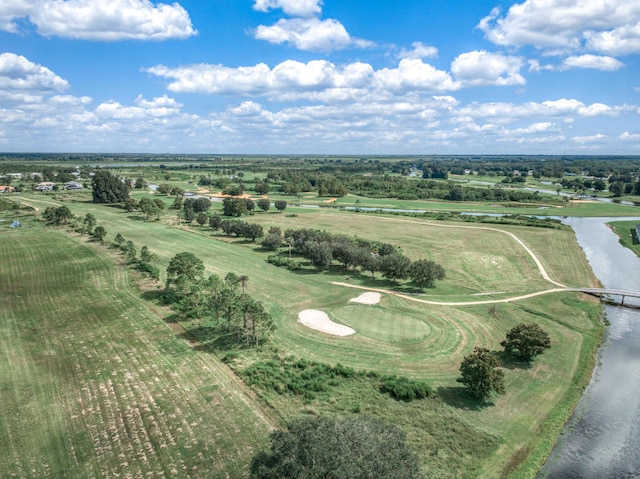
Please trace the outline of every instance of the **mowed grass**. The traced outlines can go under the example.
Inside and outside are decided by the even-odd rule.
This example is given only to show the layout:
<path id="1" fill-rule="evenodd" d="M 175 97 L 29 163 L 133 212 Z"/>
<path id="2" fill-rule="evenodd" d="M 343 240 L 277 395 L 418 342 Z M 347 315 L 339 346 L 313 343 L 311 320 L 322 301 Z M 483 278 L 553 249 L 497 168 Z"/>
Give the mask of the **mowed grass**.
<path id="1" fill-rule="evenodd" d="M 637 255 L 640 256 L 640 245 L 634 243 L 633 235 L 632 232 L 635 228 L 639 221 L 615 221 L 609 223 L 609 225 L 619 238 L 620 243 L 624 246 L 632 251 Z"/>
<path id="2" fill-rule="evenodd" d="M 461 457 L 454 441 L 445 448 L 438 444 L 438 434 L 448 433 L 432 423 L 432 440 L 425 442 L 420 432 L 411 432 L 412 414 L 409 408 L 391 414 L 381 405 L 362 405 L 357 397 L 332 405 L 301 404 L 283 398 L 269 400 L 283 418 L 299 415 L 302 407 L 323 411 L 356 409 L 382 415 L 410 429 L 410 439 L 427 462 L 447 457 L 447 461 L 437 463 L 456 468 L 450 477 L 533 477 L 589 378 L 594 351 L 601 335 L 597 303 L 579 300 L 578 293 L 558 293 L 518 302 L 489 305 L 447 306 L 429 305 L 384 294 L 380 305 L 355 305 L 348 302 L 363 291 L 330 284 L 336 280 L 361 286 L 392 289 L 402 287 L 366 274 L 345 272 L 337 268 L 319 274 L 307 269 L 296 273 L 269 265 L 259 246 L 234 239 L 219 240 L 207 228 L 178 228 L 155 222 L 142 222 L 140 216 L 109 207 L 87 204 L 68 204 L 79 215 L 91 211 L 108 231 L 108 240 L 119 232 L 138 246 L 146 245 L 159 255 L 162 270 L 174 254 L 189 250 L 204 260 L 208 272 L 223 275 L 230 271 L 250 276 L 246 292 L 268 304 L 277 325 L 273 345 L 283 354 L 388 374 L 399 374 L 428 381 L 443 400 L 443 407 L 479 432 L 498 438 L 499 446 L 486 458 Z M 444 265 L 448 278 L 414 297 L 442 301 L 499 299 L 555 287 L 542 278 L 533 260 L 507 232 L 517 235 L 540 259 L 553 279 L 573 287 L 597 284 L 571 230 L 460 224 L 318 210 L 292 216 L 277 213 L 259 214 L 242 219 L 280 228 L 315 228 L 397 244 L 413 259 L 433 259 Z M 509 363 L 507 373 L 507 395 L 496 398 L 495 407 L 477 408 L 467 400 L 457 380 L 461 359 L 478 345 L 498 351 L 507 331 L 520 322 L 539 323 L 551 336 L 553 346 L 530 367 Z M 297 324 L 297 312 L 309 308 L 324 310 L 335 320 L 356 328 L 356 335 L 336 339 Z M 198 328 L 198 321 L 184 322 L 186 329 Z"/>
<path id="3" fill-rule="evenodd" d="M 197 352 L 158 316 L 153 314 L 129 287 L 125 269 L 115 266 L 111 256 L 53 229 L 42 230 L 37 227 L 0 234 L 0 406 L 0 477 L 36 478 L 153 477 L 243 477 L 247 474 L 248 462 L 255 449 L 264 445 L 271 422 L 248 397 L 246 388 L 213 356 Z"/>

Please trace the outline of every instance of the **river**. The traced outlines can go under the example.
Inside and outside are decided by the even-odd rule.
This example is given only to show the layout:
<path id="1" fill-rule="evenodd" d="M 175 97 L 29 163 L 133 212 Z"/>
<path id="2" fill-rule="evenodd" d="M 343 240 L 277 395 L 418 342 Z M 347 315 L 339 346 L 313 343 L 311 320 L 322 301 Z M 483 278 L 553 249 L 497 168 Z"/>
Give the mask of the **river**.
<path id="1" fill-rule="evenodd" d="M 605 341 L 600 350 L 598 363 L 591 380 L 547 462 L 540 471 L 538 478 L 565 479 L 623 479 L 640 478 L 640 310 L 606 306 L 605 313 L 610 324 Z M 640 291 L 640 259 L 632 252 L 620 244 L 616 236 L 604 223 L 618 218 L 564 218 L 563 222 L 572 226 L 594 272 L 605 288 L 623 290 Z"/>

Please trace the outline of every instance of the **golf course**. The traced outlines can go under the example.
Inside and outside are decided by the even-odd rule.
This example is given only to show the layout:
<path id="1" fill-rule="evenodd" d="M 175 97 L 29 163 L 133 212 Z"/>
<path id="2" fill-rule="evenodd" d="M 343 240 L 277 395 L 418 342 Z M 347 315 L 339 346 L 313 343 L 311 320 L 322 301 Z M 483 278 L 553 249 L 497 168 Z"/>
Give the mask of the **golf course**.
<path id="1" fill-rule="evenodd" d="M 413 261 L 428 260 L 441 264 L 447 274 L 432 287 L 420 288 L 355 268 L 345 269 L 334 263 L 319 271 L 284 243 L 275 254 L 298 263 L 297 270 L 273 265 L 262 244 L 180 219 L 179 212 L 167 209 L 156 218 L 117 205 L 94 203 L 86 192 L 20 192 L 4 198 L 0 236 L 0 363 L 0 477 L 126 477 L 247 478 L 252 456 L 269 445 L 269 433 L 299 416 L 369 415 L 395 424 L 406 434 L 408 446 L 418 457 L 425 478 L 534 478 L 589 380 L 603 332 L 599 303 L 592 297 L 565 288 L 599 286 L 571 229 L 560 225 L 548 227 L 441 220 L 426 216 L 307 207 L 290 201 L 285 211 L 258 211 L 241 216 L 245 222 L 283 231 L 303 228 L 394 246 Z M 231 342 L 210 314 L 185 315 L 162 299 L 171 258 L 186 251 L 203 261 L 205 276 L 233 274 L 243 278 L 242 290 L 262 304 L 274 323 L 268 339 L 253 348 Z M 468 395 L 459 381 L 461 363 L 476 347 L 488 348 L 499 358 L 506 392 L 481 403 Z M 537 324 L 549 335 L 551 347 L 531 362 L 517 361 L 502 353 L 501 342 L 509 330 L 520 323 Z M 427 384 L 432 393 L 422 400 L 402 401 L 380 391 L 379 383 L 392 375 Z M 326 379 L 312 392 L 296 393 L 285 378 L 296 368 L 310 375 L 321 365 L 354 371 Z M 137 248 L 148 247 L 160 272 L 158 281 L 134 269 L 114 240 L 118 233 Z M 74 218 L 56 226 L 42 219 L 45 209 L 64 206 L 70 210 Z M 82 222 L 90 214 L 107 233 L 102 241 L 82 230 Z M 152 197 L 170 205 L 174 198 L 145 189 L 131 192 L 135 198 Z M 222 214 L 222 202 L 213 201 L 208 214 Z M 23 227 L 7 227 L 16 215 Z M 189 189 L 189 182 L 174 178 L 173 183 Z M 312 325 L 321 317 L 325 328 Z"/>

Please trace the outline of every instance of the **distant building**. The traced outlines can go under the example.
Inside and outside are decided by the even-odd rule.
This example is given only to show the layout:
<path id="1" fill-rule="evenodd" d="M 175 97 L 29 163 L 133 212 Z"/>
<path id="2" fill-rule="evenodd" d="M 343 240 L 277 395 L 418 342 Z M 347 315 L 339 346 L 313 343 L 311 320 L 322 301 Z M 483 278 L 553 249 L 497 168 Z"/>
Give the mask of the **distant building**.
<path id="1" fill-rule="evenodd" d="M 15 192 L 15 188 L 11 186 L 4 185 L 0 185 L 0 194 Z"/>
<path id="2" fill-rule="evenodd" d="M 74 181 L 66 182 L 63 188 L 66 190 L 81 190 L 83 189 L 83 185 L 79 183 Z"/>
<path id="3" fill-rule="evenodd" d="M 40 191 L 50 191 L 54 189 L 55 183 L 53 182 L 40 182 L 35 188 L 35 190 Z"/>

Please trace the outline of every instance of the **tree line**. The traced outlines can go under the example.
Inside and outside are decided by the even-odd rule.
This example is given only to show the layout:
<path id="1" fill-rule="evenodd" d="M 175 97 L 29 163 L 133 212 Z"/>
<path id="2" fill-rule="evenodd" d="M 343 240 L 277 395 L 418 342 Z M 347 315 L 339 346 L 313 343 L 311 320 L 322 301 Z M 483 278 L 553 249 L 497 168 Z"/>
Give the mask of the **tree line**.
<path id="1" fill-rule="evenodd" d="M 228 273 L 224 279 L 214 274 L 205 277 L 204 263 L 191 252 L 183 252 L 177 254 L 171 259 L 167 268 L 167 278 L 163 298 L 166 303 L 171 304 L 186 317 L 205 319 L 215 324 L 212 329 L 235 338 L 236 343 L 247 346 L 256 346 L 268 340 L 274 328 L 273 318 L 261 303 L 250 296 L 245 291 L 249 277 L 245 275 L 238 276 L 234 273 Z"/>
<path id="2" fill-rule="evenodd" d="M 445 269 L 439 264 L 433 261 L 424 259 L 412 261 L 401 253 L 398 248 L 390 244 L 333 234 L 322 230 L 310 229 L 287 229 L 283 235 L 278 227 L 270 229 L 269 233 L 264 239 L 262 243 L 263 248 L 276 251 L 285 243 L 295 253 L 308 260 L 317 270 L 322 271 L 328 268 L 336 261 L 341 264 L 346 271 L 355 272 L 359 270 L 370 272 L 374 278 L 376 273 L 380 273 L 383 277 L 394 282 L 401 280 L 408 279 L 418 288 L 432 288 L 437 280 L 445 279 Z"/>

